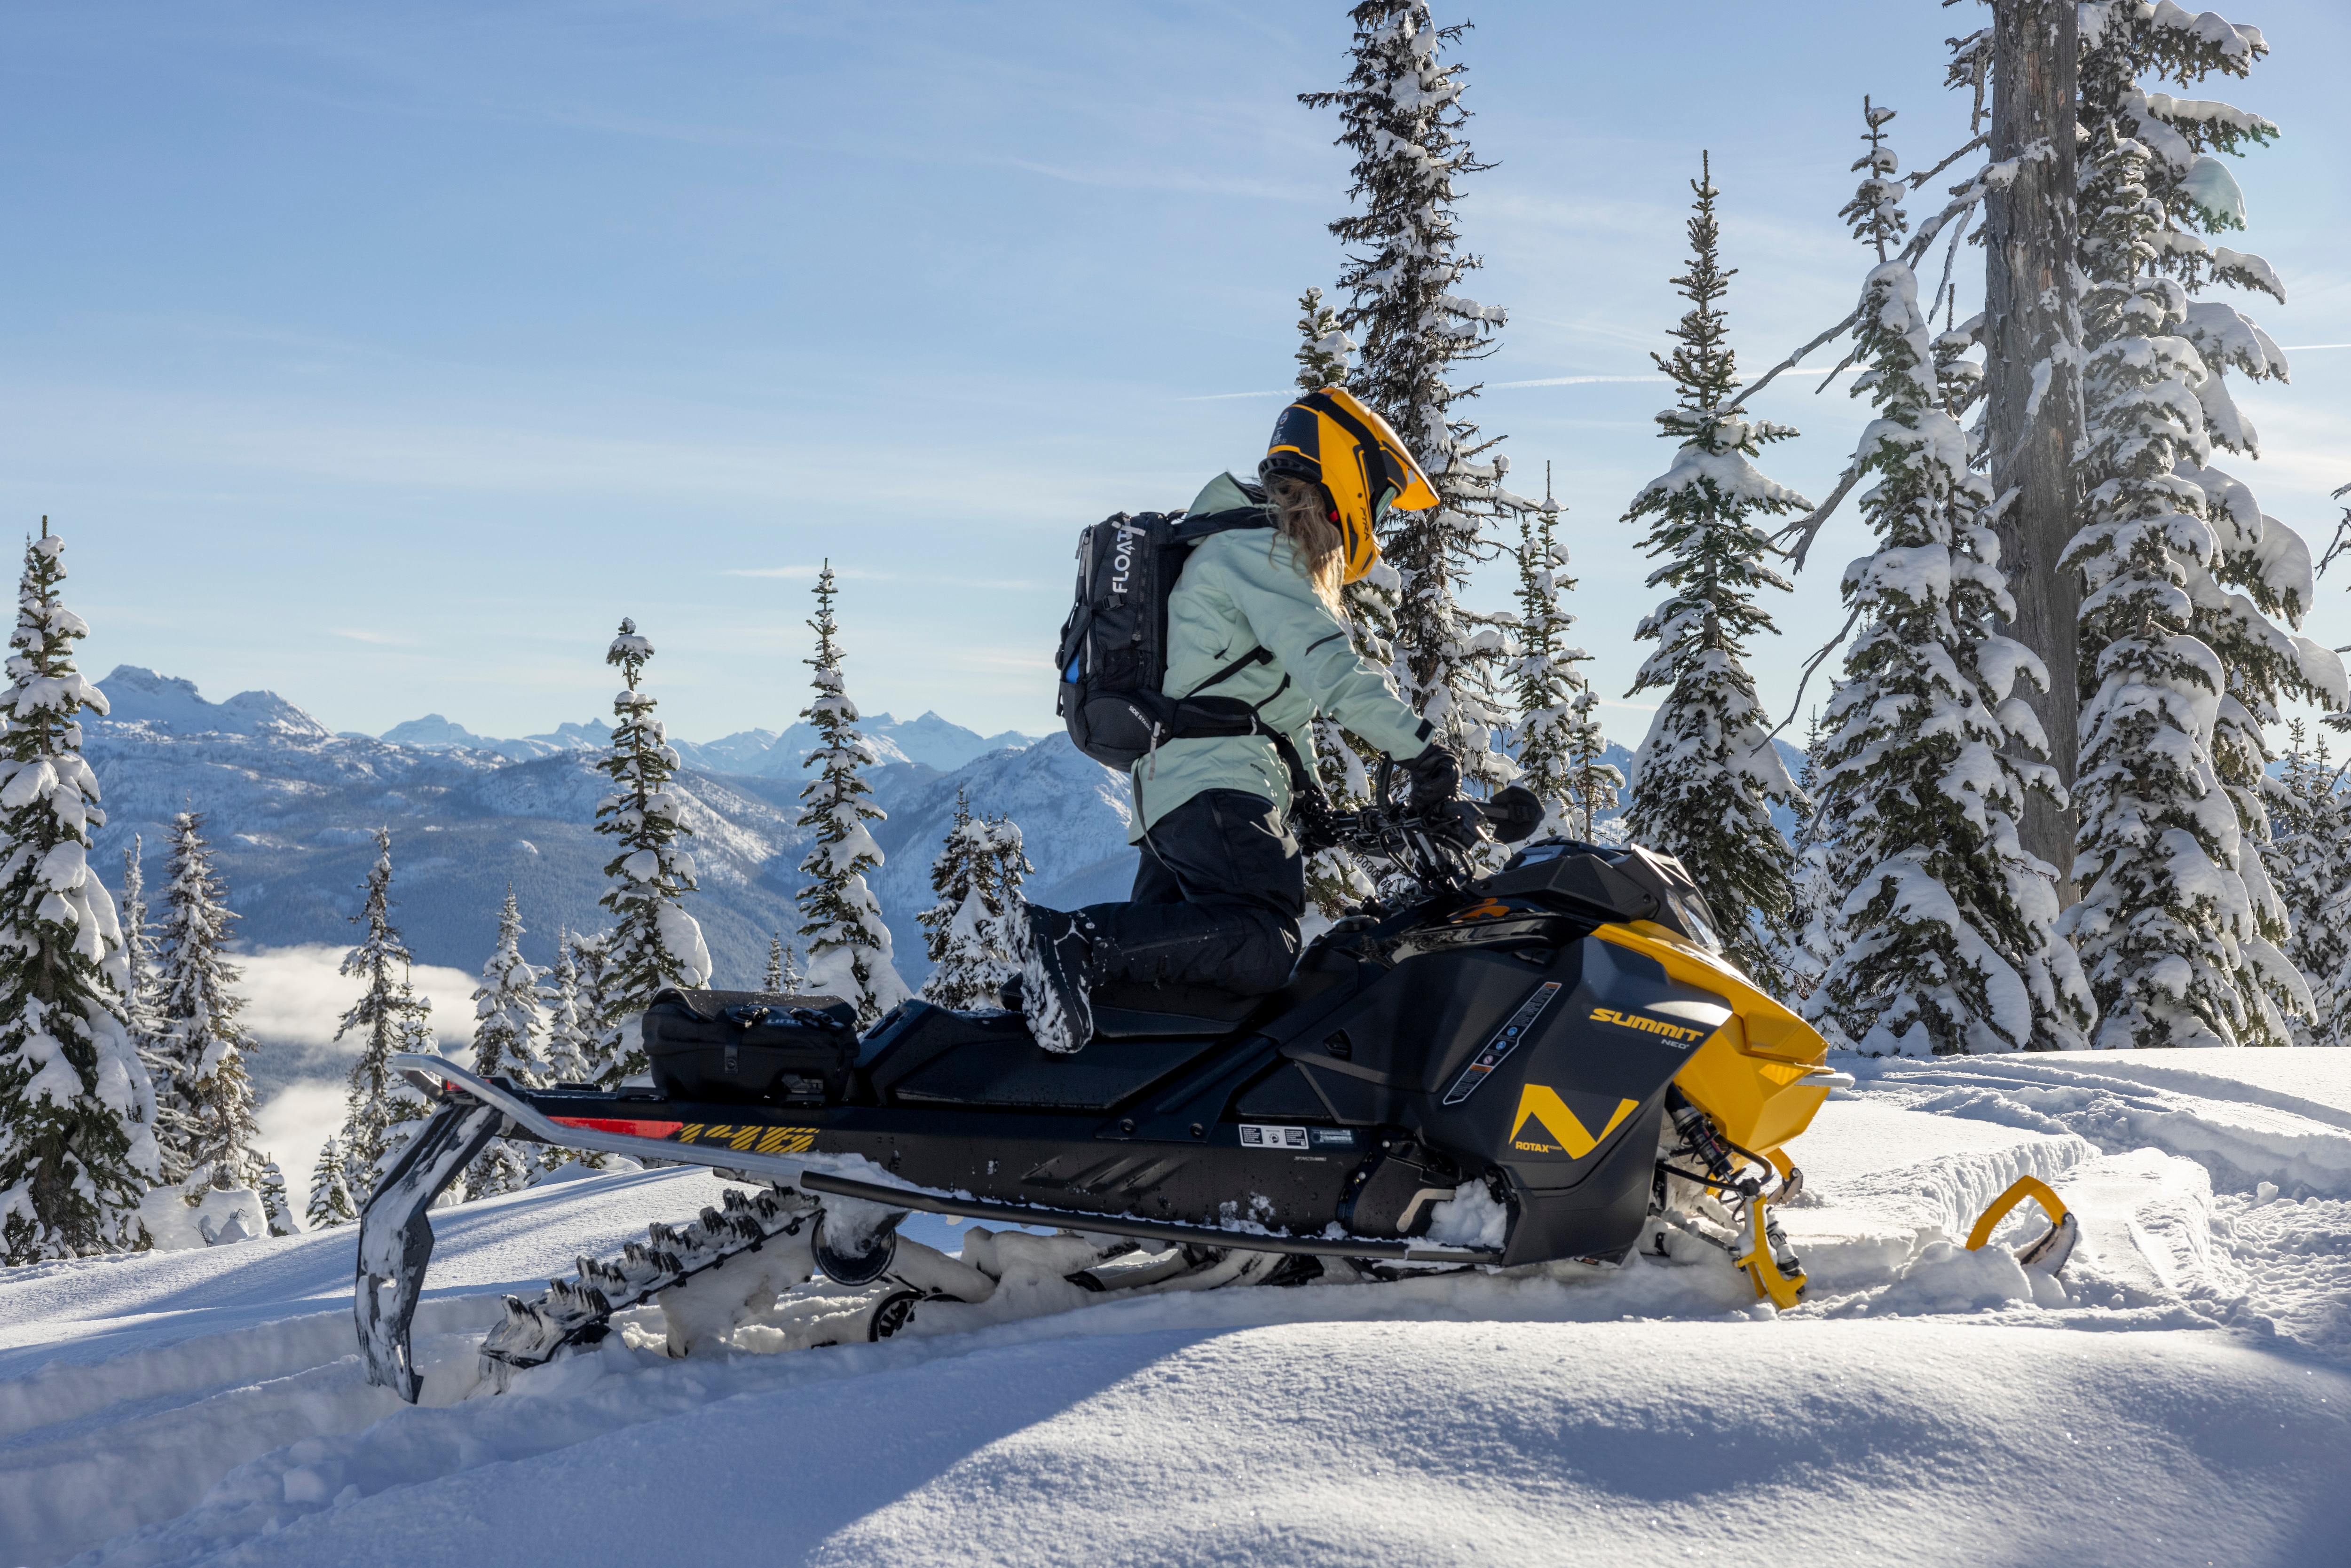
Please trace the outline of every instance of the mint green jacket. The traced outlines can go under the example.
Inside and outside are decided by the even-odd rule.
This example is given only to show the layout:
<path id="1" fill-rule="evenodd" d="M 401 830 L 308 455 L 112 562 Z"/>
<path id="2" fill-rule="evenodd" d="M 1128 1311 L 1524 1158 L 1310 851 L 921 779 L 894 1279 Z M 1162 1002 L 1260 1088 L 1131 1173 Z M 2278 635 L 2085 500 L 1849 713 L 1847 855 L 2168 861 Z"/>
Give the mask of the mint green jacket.
<path id="1" fill-rule="evenodd" d="M 1167 695 L 1228 696 L 1256 706 L 1268 727 L 1287 734 L 1310 768 L 1315 764 L 1311 722 L 1319 711 L 1400 761 L 1416 756 L 1427 746 L 1431 728 L 1394 693 L 1383 674 L 1354 653 L 1348 627 L 1318 596 L 1286 538 L 1272 530 L 1246 528 L 1210 535 L 1188 557 L 1169 600 Z M 1131 768 L 1136 810 L 1129 841 L 1137 841 L 1167 813 L 1207 789 L 1238 789 L 1266 798 L 1287 816 L 1292 797 L 1287 771 L 1270 738 L 1247 736 L 1166 740 Z M 1210 482 L 1191 506 L 1195 514 L 1246 507 L 1251 502 L 1228 473 Z M 1262 645 L 1274 661 L 1251 664 L 1211 688 L 1195 691 L 1221 669 Z"/>

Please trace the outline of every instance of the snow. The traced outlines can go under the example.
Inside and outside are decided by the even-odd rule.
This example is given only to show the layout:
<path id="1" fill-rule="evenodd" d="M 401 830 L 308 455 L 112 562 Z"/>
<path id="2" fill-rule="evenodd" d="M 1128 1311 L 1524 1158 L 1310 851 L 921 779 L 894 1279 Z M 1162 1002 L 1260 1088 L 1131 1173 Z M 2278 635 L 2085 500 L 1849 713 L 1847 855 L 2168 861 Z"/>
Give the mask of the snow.
<path id="1" fill-rule="evenodd" d="M 0 1271 L 0 1542 L 9 1562 L 535 1564 L 600 1559 L 883 1563 L 1584 1562 L 1599 1542 L 1611 1565 L 1758 1557 L 1796 1541 L 1823 1563 L 2302 1564 L 2336 1560 L 2351 1501 L 2351 1051 L 2293 1049 L 1838 1061 L 1857 1077 L 1792 1147 L 1807 1189 L 1782 1217 L 1815 1281 L 1806 1304 L 1774 1315 L 1718 1255 L 1342 1285 L 1091 1300 L 1045 1271 L 1011 1305 L 928 1309 L 905 1335 L 882 1343 L 666 1361 L 625 1326 L 594 1352 L 519 1377 L 508 1395 L 459 1399 L 497 1297 L 711 1201 L 721 1184 L 695 1170 L 590 1176 L 434 1214 L 439 1244 L 416 1337 L 425 1404 L 407 1409 L 360 1376 L 347 1311 L 352 1231 Z M 1985 1200 L 2022 1174 L 2049 1179 L 2080 1220 L 2083 1239 L 2058 1281 L 1959 1244 Z M 971 1257 L 1052 1248 L 973 1231 Z M 907 1234 L 952 1249 L 953 1227 L 918 1218 Z M 2001 1238 L 2011 1246 L 2045 1223 L 2027 1204 Z M 1483 1225 L 1468 1192 L 1448 1223 Z"/>

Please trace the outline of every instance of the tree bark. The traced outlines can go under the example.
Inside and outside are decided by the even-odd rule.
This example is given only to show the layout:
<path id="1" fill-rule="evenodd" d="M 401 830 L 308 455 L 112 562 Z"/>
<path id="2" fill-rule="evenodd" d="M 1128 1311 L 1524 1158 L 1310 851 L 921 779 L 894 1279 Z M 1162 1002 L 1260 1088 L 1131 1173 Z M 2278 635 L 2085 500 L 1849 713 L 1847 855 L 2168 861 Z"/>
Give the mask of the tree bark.
<path id="1" fill-rule="evenodd" d="M 2075 779 L 2080 705 L 2077 617 L 2082 593 L 2078 573 L 2058 569 L 2075 526 L 2076 495 L 2071 465 L 2084 440 L 2080 372 L 2081 326 L 2072 281 L 2077 242 L 2074 133 L 2077 67 L 2077 16 L 2072 0 L 1995 0 L 1991 158 L 2021 161 L 2014 181 L 1987 201 L 1986 369 L 1991 479 L 2004 507 L 1996 528 L 2017 615 L 2004 630 L 2043 658 L 2051 680 L 2046 694 L 2024 694 L 2047 735 L 2051 760 L 2069 791 Z M 2024 848 L 2057 867 L 2062 902 L 2074 903 L 2074 815 L 2035 794 L 2029 797 L 2022 832 Z"/>

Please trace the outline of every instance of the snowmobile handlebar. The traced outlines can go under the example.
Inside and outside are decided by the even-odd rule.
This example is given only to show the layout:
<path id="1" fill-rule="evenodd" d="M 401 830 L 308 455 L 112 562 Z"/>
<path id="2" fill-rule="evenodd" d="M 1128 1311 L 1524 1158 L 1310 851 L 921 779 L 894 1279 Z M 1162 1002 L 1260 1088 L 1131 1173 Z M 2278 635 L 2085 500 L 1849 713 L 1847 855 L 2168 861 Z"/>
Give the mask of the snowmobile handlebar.
<path id="1" fill-rule="evenodd" d="M 1546 814 L 1541 799 L 1520 786 L 1509 786 L 1486 801 L 1459 797 L 1430 801 L 1397 800 L 1395 791 L 1398 769 L 1393 759 L 1382 758 L 1374 777 L 1372 803 L 1358 811 L 1330 813 L 1322 836 L 1341 848 L 1386 860 L 1425 887 L 1449 890 L 1459 887 L 1475 873 L 1469 855 L 1489 834 L 1502 843 L 1516 843 L 1531 835 Z"/>

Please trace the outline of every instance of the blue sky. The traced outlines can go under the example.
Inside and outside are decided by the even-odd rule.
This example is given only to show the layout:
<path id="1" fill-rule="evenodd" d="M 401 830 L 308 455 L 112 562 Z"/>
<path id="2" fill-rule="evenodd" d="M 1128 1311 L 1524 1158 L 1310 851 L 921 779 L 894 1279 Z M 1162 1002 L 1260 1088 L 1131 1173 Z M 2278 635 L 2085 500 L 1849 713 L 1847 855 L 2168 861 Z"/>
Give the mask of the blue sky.
<path id="1" fill-rule="evenodd" d="M 1293 95 L 1337 82 L 1349 30 L 1340 4 L 314 4 L 13 5 L 0 61 L 0 501 L 28 529 L 46 512 L 69 538 L 73 601 L 94 623 L 85 664 L 141 664 L 194 679 L 212 696 L 266 685 L 340 727 L 378 730 L 431 709 L 500 736 L 609 711 L 603 643 L 630 613 L 661 649 L 649 675 L 674 731 L 692 738 L 787 723 L 805 700 L 807 586 L 820 558 L 841 569 L 852 693 L 869 711 L 935 709 L 981 730 L 1051 727 L 1050 645 L 1065 609 L 1075 529 L 1111 510 L 1179 506 L 1218 468 L 1252 466 L 1280 399 L 1290 373 L 1296 295 L 1333 279 L 1347 158 Z M 1850 308 L 1865 260 L 1838 223 L 1865 90 L 1895 106 L 1906 168 L 1937 159 L 1960 138 L 1964 106 L 1940 90 L 1942 40 L 1981 13 L 1925 0 L 1637 7 L 1445 3 L 1441 23 L 1468 16 L 1474 145 L 1499 167 L 1465 183 L 1464 237 L 1487 261 L 1468 290 L 1511 313 L 1475 413 L 1534 492 L 1552 461 L 1603 695 L 1623 695 L 1649 591 L 1623 507 L 1667 456 L 1647 419 L 1668 394 L 1642 377 L 1681 304 L 1667 289 L 1699 148 L 1714 151 L 1741 362 L 1757 371 Z M 2252 309 L 2283 345 L 2351 345 L 2351 108 L 2340 88 L 2351 18 L 2338 0 L 2284 0 L 2251 13 L 2275 51 L 2252 79 L 2202 89 L 2272 116 L 2286 135 L 2241 166 L 2258 249 L 2288 278 L 2293 303 Z M 2323 545 L 2351 470 L 2351 347 L 2295 354 L 2295 385 L 2244 395 L 2266 451 L 2240 470 L 2271 512 Z M 1771 701 L 1834 622 L 1834 571 L 1861 544 L 1847 510 L 1753 660 Z M 1828 489 L 1861 423 L 1855 404 L 1794 385 L 1760 405 L 1804 429 L 1767 466 L 1811 495 Z M 2351 643 L 2343 580 L 2323 588 L 2312 634 Z M 1617 707 L 1619 737 L 1636 741 L 1645 715 Z"/>

